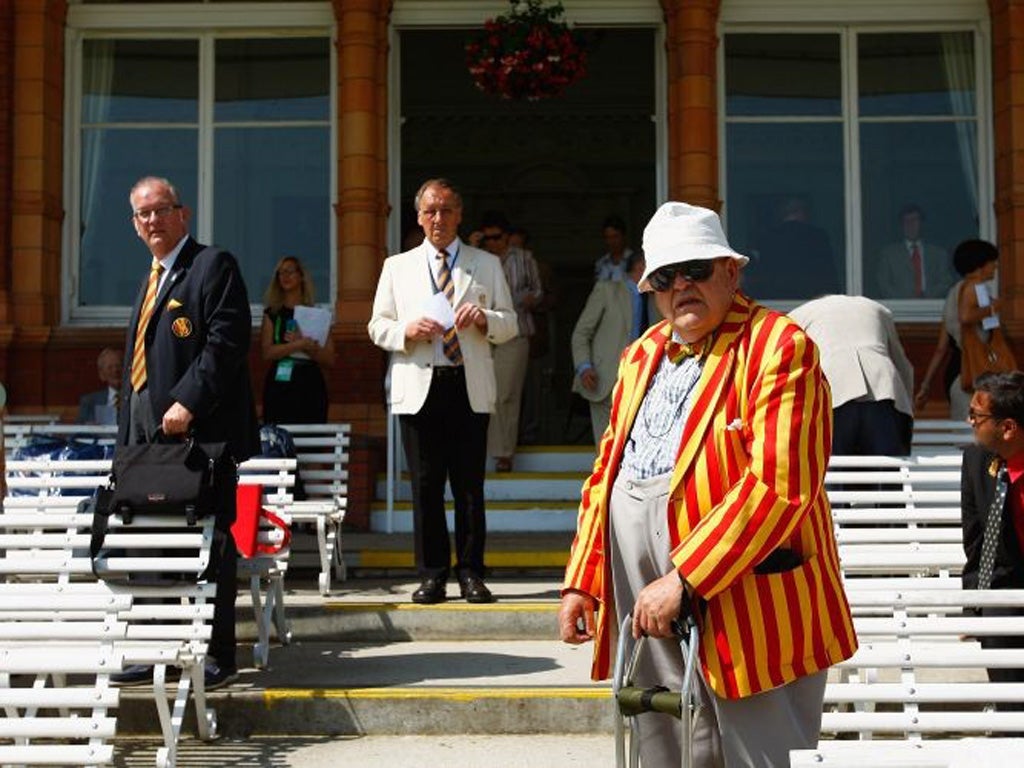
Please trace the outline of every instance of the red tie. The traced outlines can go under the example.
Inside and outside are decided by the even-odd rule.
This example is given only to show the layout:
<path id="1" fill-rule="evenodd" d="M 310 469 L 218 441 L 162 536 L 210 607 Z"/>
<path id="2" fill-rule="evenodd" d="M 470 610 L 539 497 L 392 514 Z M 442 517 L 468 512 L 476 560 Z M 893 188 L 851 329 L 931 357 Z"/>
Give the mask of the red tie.
<path id="1" fill-rule="evenodd" d="M 919 242 L 916 241 L 912 244 L 910 256 L 914 277 L 914 293 L 916 297 L 922 297 L 924 293 L 924 281 L 922 255 Z"/>

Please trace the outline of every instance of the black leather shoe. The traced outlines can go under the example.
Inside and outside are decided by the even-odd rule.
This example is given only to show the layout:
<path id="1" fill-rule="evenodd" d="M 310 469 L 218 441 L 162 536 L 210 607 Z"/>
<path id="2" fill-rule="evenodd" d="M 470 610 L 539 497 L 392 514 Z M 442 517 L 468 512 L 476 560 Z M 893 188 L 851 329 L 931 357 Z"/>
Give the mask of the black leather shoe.
<path id="1" fill-rule="evenodd" d="M 412 595 L 412 602 L 420 604 L 434 604 L 446 601 L 446 584 L 444 580 L 437 578 L 427 578 L 422 582 L 420 586 Z"/>
<path id="2" fill-rule="evenodd" d="M 125 667 L 122 671 L 110 674 L 110 681 L 112 685 L 126 686 L 148 684 L 153 683 L 153 667 L 150 665 L 132 664 Z"/>
<path id="3" fill-rule="evenodd" d="M 472 574 L 460 579 L 460 583 L 461 595 L 470 603 L 490 603 L 495 601 L 495 599 L 480 577 Z"/>
<path id="4" fill-rule="evenodd" d="M 238 677 L 237 670 L 232 668 L 221 667 L 214 661 L 211 660 L 206 662 L 204 673 L 204 686 L 207 691 L 218 688 L 235 681 Z"/>

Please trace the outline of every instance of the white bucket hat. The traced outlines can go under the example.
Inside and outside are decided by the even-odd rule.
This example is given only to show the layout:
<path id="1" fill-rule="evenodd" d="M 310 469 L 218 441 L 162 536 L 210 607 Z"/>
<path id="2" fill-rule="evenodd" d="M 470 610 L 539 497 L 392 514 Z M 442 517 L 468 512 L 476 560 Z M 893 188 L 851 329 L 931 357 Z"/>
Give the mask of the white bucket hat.
<path id="1" fill-rule="evenodd" d="M 645 259 L 645 269 L 639 284 L 642 290 L 649 290 L 648 278 L 652 273 L 665 266 L 687 261 L 715 259 L 721 257 L 730 257 L 736 259 L 741 267 L 748 263 L 749 258 L 733 250 L 728 243 L 717 214 L 712 210 L 679 202 L 668 202 L 661 205 L 644 229 L 642 245 Z"/>

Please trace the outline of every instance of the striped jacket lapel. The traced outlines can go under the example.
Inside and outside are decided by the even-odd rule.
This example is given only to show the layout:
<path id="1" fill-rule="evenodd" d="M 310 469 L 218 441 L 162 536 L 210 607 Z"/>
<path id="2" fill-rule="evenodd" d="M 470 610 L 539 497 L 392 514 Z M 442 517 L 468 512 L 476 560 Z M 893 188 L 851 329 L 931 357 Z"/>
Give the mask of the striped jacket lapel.
<path id="1" fill-rule="evenodd" d="M 674 491 L 679 485 L 705 440 L 710 423 L 728 389 L 726 385 L 733 380 L 733 370 L 736 358 L 735 344 L 738 336 L 747 322 L 749 314 L 749 304 L 742 295 L 738 294 L 724 320 L 717 331 L 699 380 L 695 397 L 687 418 L 669 490 Z"/>

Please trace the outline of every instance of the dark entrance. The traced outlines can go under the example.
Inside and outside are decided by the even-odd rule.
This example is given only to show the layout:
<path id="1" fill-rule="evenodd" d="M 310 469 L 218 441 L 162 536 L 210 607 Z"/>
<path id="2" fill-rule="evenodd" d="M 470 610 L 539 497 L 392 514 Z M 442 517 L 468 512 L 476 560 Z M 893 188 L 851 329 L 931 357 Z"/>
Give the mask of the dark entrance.
<path id="1" fill-rule="evenodd" d="M 401 206 L 403 227 L 416 224 L 412 198 L 421 181 L 432 176 L 447 176 L 461 188 L 464 198 L 463 238 L 475 227 L 482 210 L 502 209 L 513 224 L 525 228 L 551 298 L 545 321 L 547 339 L 538 344 L 531 366 L 521 428 L 524 443 L 552 444 L 591 441 L 587 408 L 571 398 L 572 360 L 569 337 L 592 286 L 592 263 L 605 252 L 600 225 L 606 214 L 617 214 L 627 222 L 629 244 L 639 249 L 642 228 L 656 206 L 655 77 L 654 29 L 594 29 L 590 31 L 588 75 L 569 89 L 562 98 L 536 102 L 507 102 L 476 91 L 466 68 L 463 47 L 469 35 L 465 30 L 401 30 Z"/>

